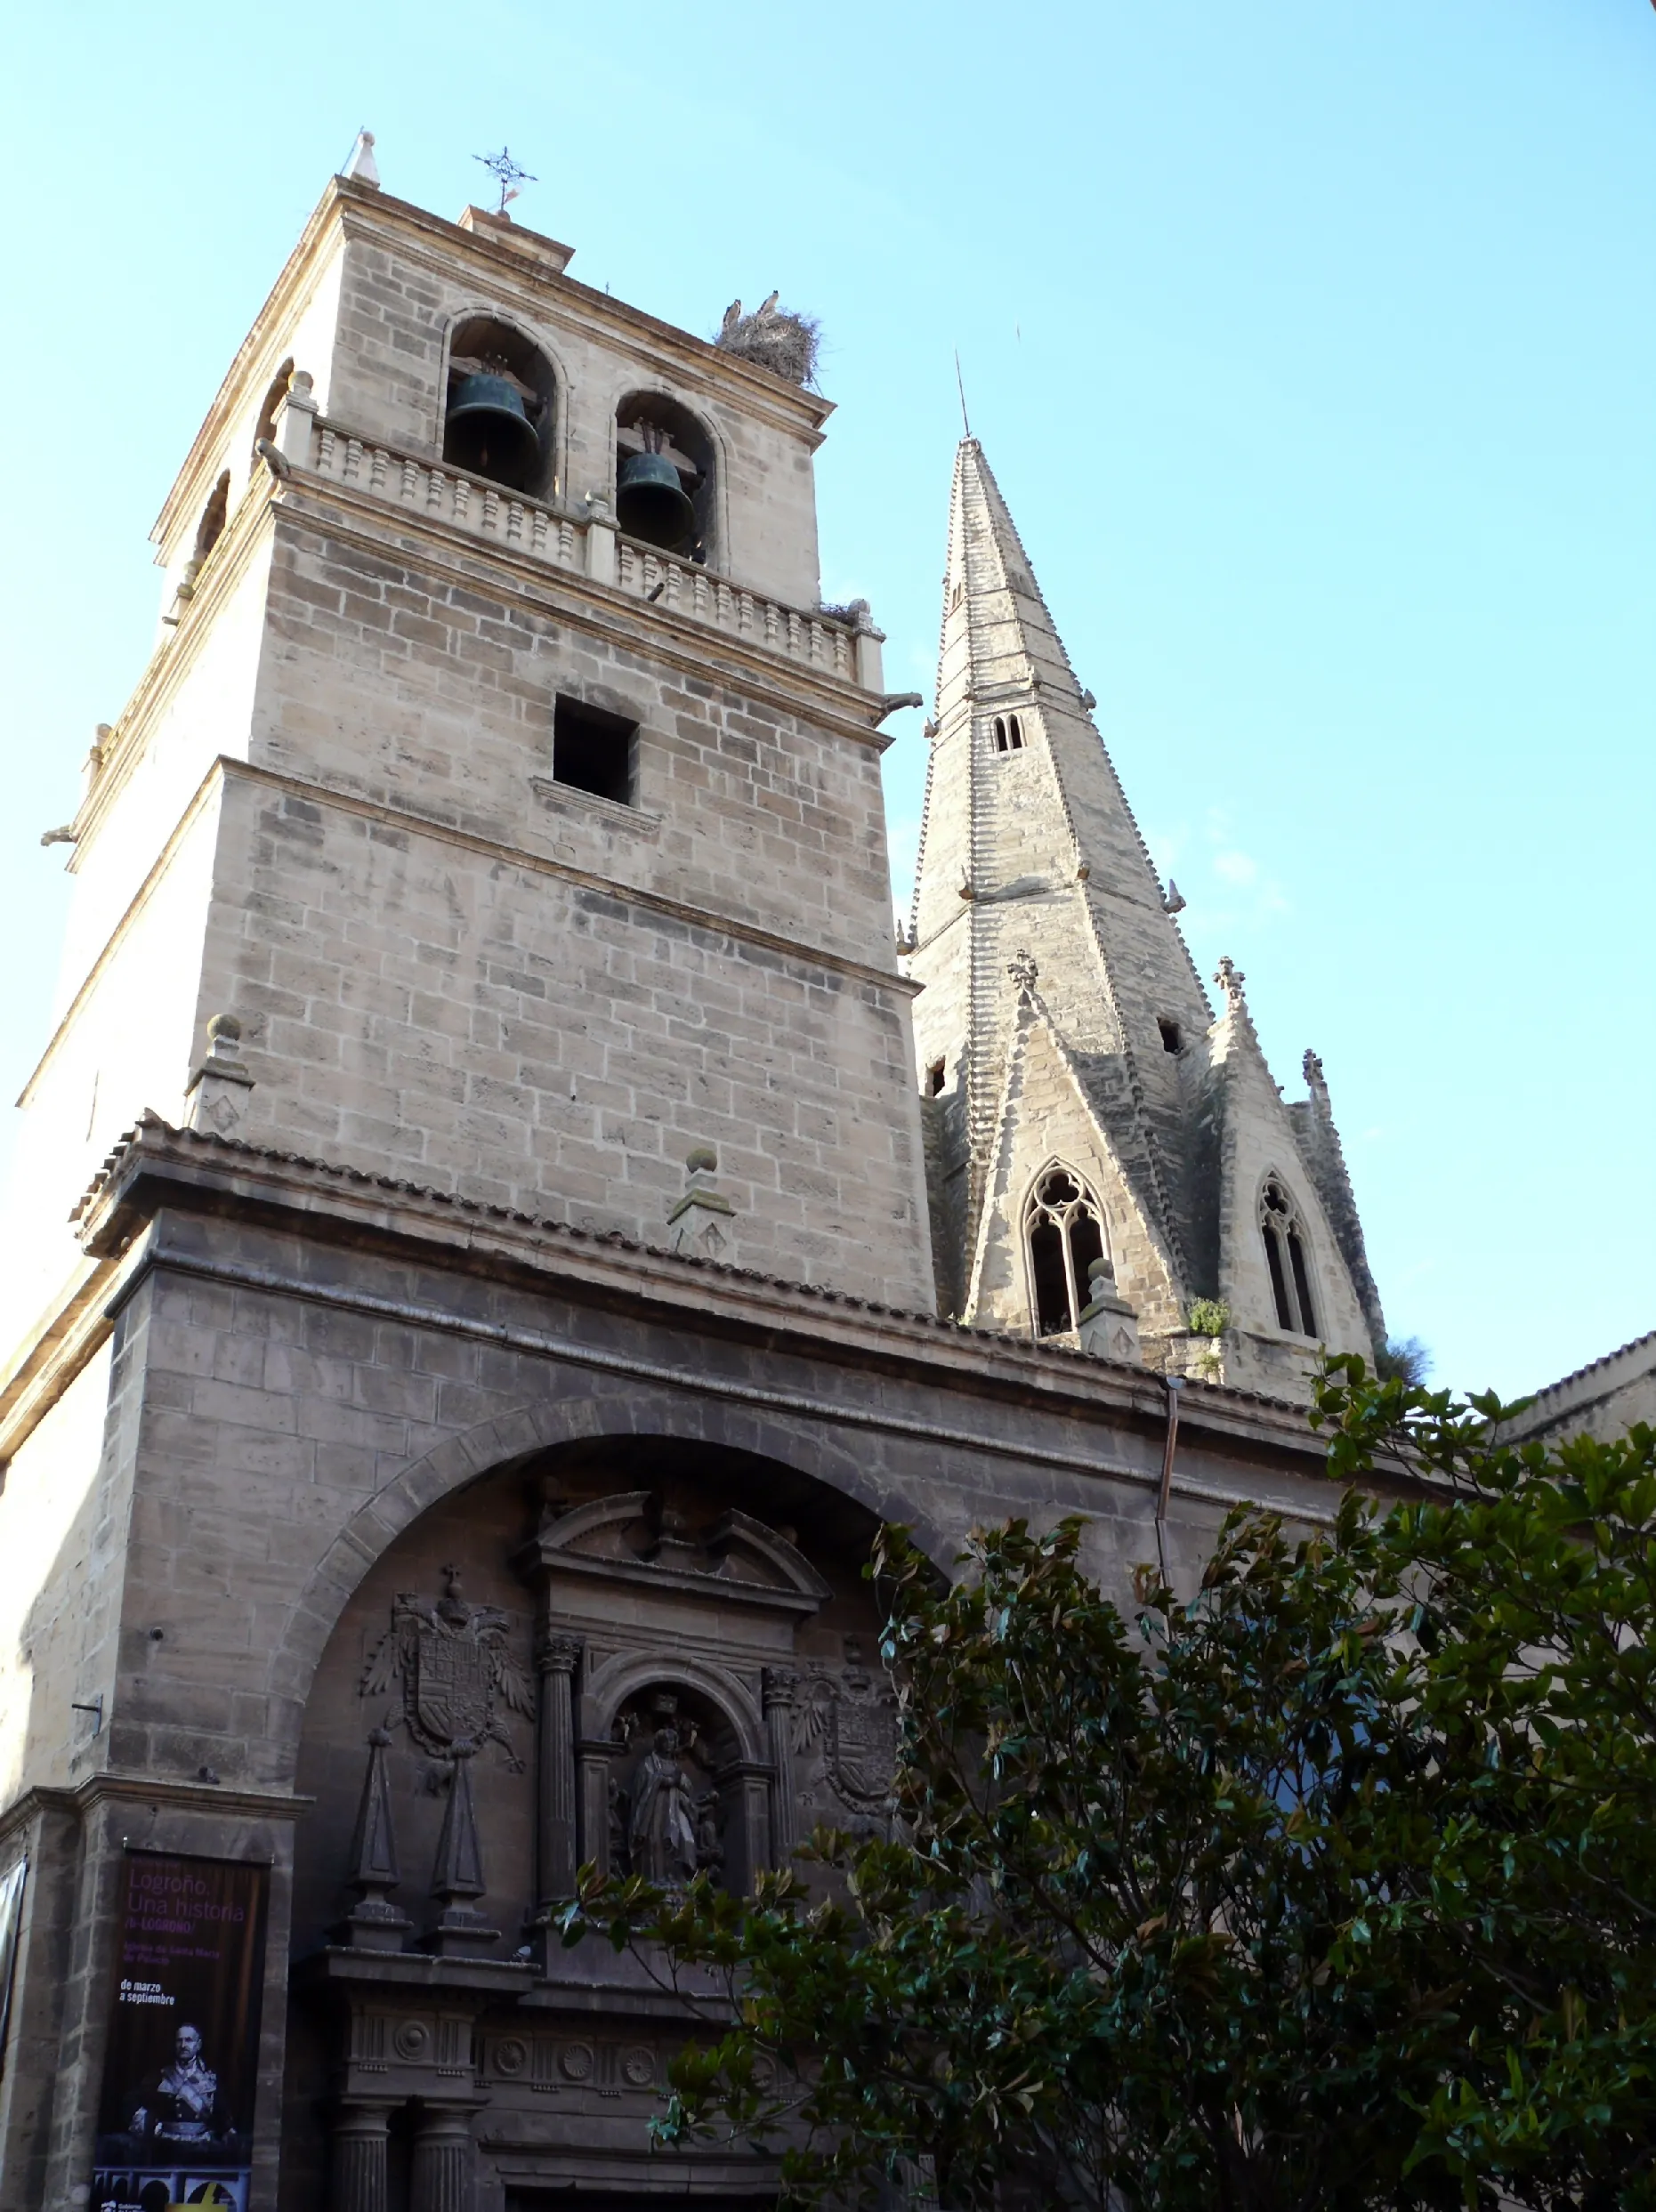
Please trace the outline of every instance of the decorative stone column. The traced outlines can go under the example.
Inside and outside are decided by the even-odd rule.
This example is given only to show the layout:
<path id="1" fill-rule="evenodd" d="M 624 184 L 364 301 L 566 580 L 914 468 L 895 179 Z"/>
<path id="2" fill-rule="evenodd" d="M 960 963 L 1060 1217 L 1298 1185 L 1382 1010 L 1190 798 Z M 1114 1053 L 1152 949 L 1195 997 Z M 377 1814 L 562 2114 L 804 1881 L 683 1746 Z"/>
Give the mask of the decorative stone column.
<path id="1" fill-rule="evenodd" d="M 617 1855 L 611 1834 L 616 1768 L 624 1753 L 623 1747 L 613 1742 L 582 1739 L 576 1746 L 578 1781 L 581 1858 L 595 1862 L 602 1871 L 619 1874 L 625 1871 L 624 1854 Z"/>
<path id="2" fill-rule="evenodd" d="M 856 620 L 855 656 L 857 682 L 860 689 L 875 693 L 884 693 L 882 647 L 886 635 L 875 625 L 868 601 L 857 601 L 852 609 Z"/>
<path id="3" fill-rule="evenodd" d="M 772 1776 L 769 1763 L 736 1761 L 721 1769 L 718 1776 L 724 1808 L 725 1886 L 736 1894 L 750 1894 L 759 1874 L 770 1860 L 772 1837 Z"/>
<path id="4" fill-rule="evenodd" d="M 392 2103 L 388 2100 L 352 2098 L 343 2101 L 337 2109 L 332 2134 L 330 2212 L 388 2212 L 387 2140 Z"/>
<path id="5" fill-rule="evenodd" d="M 537 1902 L 539 1914 L 573 1896 L 578 1863 L 573 1680 L 583 1650 L 578 1639 L 543 1626 L 537 1635 L 537 1659 L 539 1682 L 537 1731 Z"/>
<path id="6" fill-rule="evenodd" d="M 1111 1261 L 1102 1257 L 1093 1261 L 1088 1271 L 1088 1304 L 1079 1318 L 1078 1342 L 1081 1352 L 1115 1363 L 1136 1367 L 1143 1363 L 1136 1310 L 1119 1294 Z"/>
<path id="7" fill-rule="evenodd" d="M 793 1722 L 798 1678 L 795 1670 L 765 1667 L 762 1675 L 762 1692 L 772 1770 L 771 1787 L 771 1830 L 772 1862 L 780 1868 L 787 1868 L 798 1838 L 797 1801 L 793 1754 Z"/>
<path id="8" fill-rule="evenodd" d="M 309 467 L 313 430 L 318 411 L 311 373 L 297 369 L 290 375 L 287 391 L 278 408 L 275 424 L 275 441 L 279 451 L 291 463 L 301 467 Z"/>
<path id="9" fill-rule="evenodd" d="M 473 1901 L 487 1891 L 470 1777 L 470 1761 L 476 1745 L 457 1746 L 452 1759 L 448 1799 L 437 1851 L 431 1893 L 444 1908 L 426 1943 L 440 1957 L 472 1957 L 500 1941 L 500 1933 Z"/>
<path id="10" fill-rule="evenodd" d="M 668 1211 L 667 1221 L 672 1251 L 694 1257 L 735 1263 L 734 1235 L 736 1209 L 731 1201 L 716 1189 L 717 1154 L 711 1146 L 698 1145 L 686 1157 L 687 1184 L 684 1192 Z"/>
<path id="11" fill-rule="evenodd" d="M 391 1893 L 400 1885 L 400 1878 L 393 1832 L 386 1753 L 392 1740 L 384 1727 L 376 1727 L 370 1733 L 368 1760 L 352 1845 L 349 1885 L 357 1900 L 344 1923 L 335 1933 L 335 1940 L 355 1948 L 400 1950 L 413 1924 L 391 1901 Z"/>
<path id="12" fill-rule="evenodd" d="M 587 496 L 588 522 L 586 535 L 587 573 L 595 581 L 613 585 L 617 579 L 616 521 L 606 496 L 594 492 Z"/>
<path id="13" fill-rule="evenodd" d="M 228 1136 L 243 1118 L 254 1079 L 239 1057 L 242 1025 L 233 1014 L 223 1013 L 214 1015 L 207 1023 L 208 1051 L 192 1072 L 186 1092 L 186 1126 L 193 1131 Z"/>
<path id="14" fill-rule="evenodd" d="M 471 2131 L 472 2104 L 422 2101 L 418 2105 L 413 2152 L 409 2203 L 410 2212 L 474 2212 L 475 2152 Z"/>

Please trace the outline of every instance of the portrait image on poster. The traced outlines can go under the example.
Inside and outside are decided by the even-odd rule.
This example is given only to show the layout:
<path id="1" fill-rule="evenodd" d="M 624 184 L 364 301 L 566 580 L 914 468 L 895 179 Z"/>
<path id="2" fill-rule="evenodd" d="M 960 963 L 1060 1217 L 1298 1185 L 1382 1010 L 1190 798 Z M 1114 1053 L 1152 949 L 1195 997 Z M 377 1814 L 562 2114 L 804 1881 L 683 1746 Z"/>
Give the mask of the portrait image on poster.
<path id="1" fill-rule="evenodd" d="M 93 2205 L 95 2212 L 169 2212 L 174 2206 L 203 2205 L 247 2212 L 263 1990 L 268 1868 L 238 1862 L 130 1853 L 122 1863 L 119 1937 L 102 2080 Z"/>

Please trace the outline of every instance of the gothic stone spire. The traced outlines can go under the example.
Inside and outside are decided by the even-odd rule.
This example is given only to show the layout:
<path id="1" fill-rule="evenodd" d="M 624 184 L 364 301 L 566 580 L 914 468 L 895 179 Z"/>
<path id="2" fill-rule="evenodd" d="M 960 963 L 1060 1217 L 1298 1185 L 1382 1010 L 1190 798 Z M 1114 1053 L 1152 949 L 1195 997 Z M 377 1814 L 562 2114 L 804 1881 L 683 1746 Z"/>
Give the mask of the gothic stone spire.
<path id="1" fill-rule="evenodd" d="M 1092 720 L 1093 698 L 1080 687 L 981 445 L 968 437 L 957 449 L 949 522 L 935 719 L 915 905 L 913 974 L 927 987 L 916 1009 L 921 1066 L 933 1071 L 941 1061 L 942 1208 L 947 1234 L 962 1255 L 975 1249 L 1017 1023 L 1019 992 L 1006 973 L 1014 954 L 1027 951 L 1039 967 L 1041 999 L 1085 1090 L 1095 1074 L 1118 1137 L 1141 1165 L 1157 1242 L 1175 1257 L 1181 1249 L 1184 1108 L 1177 1054 L 1205 1033 L 1211 1014 L 1113 768 Z M 1183 1283 L 1162 1283 L 1164 1303 L 1187 1295 Z"/>
<path id="2" fill-rule="evenodd" d="M 1226 1374 L 1299 1393 L 1313 1345 L 1284 1339 L 1260 1247 L 1259 1191 L 1271 1177 L 1289 1191 L 1324 1276 L 1314 1302 L 1318 1334 L 1337 1349 L 1364 1349 L 1378 1304 L 1364 1295 L 1354 1212 L 1312 1109 L 1290 1113 L 1269 1076 L 1233 964 L 1223 964 L 1216 1020 L 1154 868 L 1000 491 L 977 440 L 959 445 L 950 510 L 933 739 L 912 924 L 917 1042 L 925 1106 L 939 1294 L 944 1307 L 976 1322 L 1022 1330 L 1033 1326 L 1025 1211 L 1054 1162 L 1083 1180 L 1103 1214 L 1119 1292 L 1138 1314 L 1147 1360 L 1175 1363 L 1192 1299 L 1228 1301 L 1240 1333 L 1227 1341 Z"/>

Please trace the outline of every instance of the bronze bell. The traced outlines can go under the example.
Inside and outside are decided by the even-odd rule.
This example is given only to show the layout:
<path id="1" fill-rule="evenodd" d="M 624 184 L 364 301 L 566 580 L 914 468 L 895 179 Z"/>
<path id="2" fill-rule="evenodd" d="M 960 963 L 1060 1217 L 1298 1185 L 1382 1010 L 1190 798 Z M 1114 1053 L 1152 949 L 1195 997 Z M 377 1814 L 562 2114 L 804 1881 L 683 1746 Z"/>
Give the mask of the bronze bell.
<path id="1" fill-rule="evenodd" d="M 539 440 L 515 385 L 503 375 L 484 372 L 466 375 L 456 385 L 448 412 L 444 451 L 446 460 L 464 474 L 475 475 L 518 489 L 528 487 L 540 459 Z"/>
<path id="2" fill-rule="evenodd" d="M 624 534 L 668 552 L 682 552 L 690 545 L 695 529 L 695 512 L 672 462 L 660 453 L 647 451 L 626 457 L 618 474 L 616 509 L 618 527 Z"/>

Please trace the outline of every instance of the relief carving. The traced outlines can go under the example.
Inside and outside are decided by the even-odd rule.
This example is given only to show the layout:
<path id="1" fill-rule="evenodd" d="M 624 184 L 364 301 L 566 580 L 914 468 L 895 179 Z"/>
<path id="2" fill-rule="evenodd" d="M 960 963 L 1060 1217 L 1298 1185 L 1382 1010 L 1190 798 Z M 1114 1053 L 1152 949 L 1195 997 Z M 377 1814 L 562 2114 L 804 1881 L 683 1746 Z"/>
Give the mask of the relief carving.
<path id="1" fill-rule="evenodd" d="M 531 1715 L 535 1707 L 529 1685 L 510 1654 L 507 1639 L 511 1616 L 497 1607 L 468 1604 L 460 1594 L 458 1569 L 448 1567 L 445 1596 L 434 1602 L 410 1593 L 399 1593 L 392 1608 L 392 1625 L 369 1655 L 359 1690 L 364 1698 L 383 1693 L 396 1681 L 402 1691 L 403 1711 L 389 1725 L 405 1725 L 412 1740 L 434 1759 L 451 1762 L 471 1756 L 490 1740 L 502 1748 L 513 1772 L 524 1766 L 496 1710 L 497 1699 L 519 1715 Z"/>
<path id="2" fill-rule="evenodd" d="M 717 1871 L 723 1861 L 720 1796 L 711 1772 L 711 1755 L 694 1720 L 681 1711 L 676 1695 L 659 1691 L 623 1708 L 616 1722 L 615 1740 L 638 1754 L 630 1767 L 610 1776 L 610 1864 L 668 1889 L 683 1887 L 699 1870 Z"/>
<path id="3" fill-rule="evenodd" d="M 888 1680 L 863 1667 L 858 1640 L 845 1639 L 846 1666 L 837 1673 L 815 1672 L 806 1680 L 795 1706 L 793 1750 L 815 1763 L 802 1794 L 820 1799 L 824 1790 L 860 1826 L 884 1820 L 889 1811 L 891 1784 L 897 1756 L 897 1704 Z"/>

